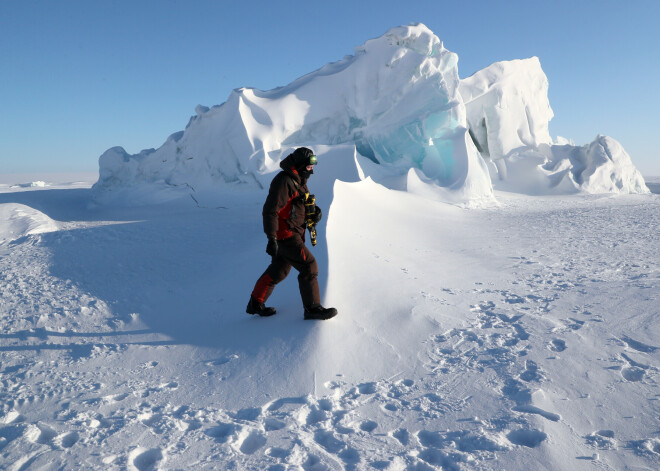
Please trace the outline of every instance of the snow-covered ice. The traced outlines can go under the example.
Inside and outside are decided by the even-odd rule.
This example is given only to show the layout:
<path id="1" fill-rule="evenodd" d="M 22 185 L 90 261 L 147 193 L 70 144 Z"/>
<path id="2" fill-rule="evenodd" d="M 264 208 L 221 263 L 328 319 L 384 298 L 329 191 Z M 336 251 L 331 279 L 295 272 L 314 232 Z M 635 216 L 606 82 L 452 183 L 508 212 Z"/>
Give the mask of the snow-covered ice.
<path id="1" fill-rule="evenodd" d="M 577 195 L 531 197 L 496 191 L 498 206 L 466 210 L 378 184 L 381 176 L 349 146 L 329 149 L 309 183 L 327 216 L 319 229 L 319 244 L 313 250 L 320 263 L 324 303 L 339 308 L 340 316 L 328 322 L 304 322 L 295 278 L 283 281 L 271 299 L 279 314 L 267 319 L 244 314 L 250 288 L 267 263 L 260 219 L 264 191 L 226 193 L 222 207 L 197 207 L 178 202 L 128 208 L 95 206 L 89 186 L 30 188 L 10 184 L 0 195 L 0 211 L 20 209 L 26 222 L 53 224 L 48 231 L 4 238 L 0 245 L 1 310 L 0 357 L 0 469 L 95 469 L 442 470 L 477 469 L 656 469 L 660 466 L 658 286 L 660 280 L 659 195 Z"/>

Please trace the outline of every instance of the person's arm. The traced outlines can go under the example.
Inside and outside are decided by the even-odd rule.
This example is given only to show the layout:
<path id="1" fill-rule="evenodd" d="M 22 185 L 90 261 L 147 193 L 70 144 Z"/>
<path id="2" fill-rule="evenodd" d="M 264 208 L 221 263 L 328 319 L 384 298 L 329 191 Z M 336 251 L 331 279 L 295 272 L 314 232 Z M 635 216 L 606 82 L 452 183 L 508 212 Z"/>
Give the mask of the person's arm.
<path id="1" fill-rule="evenodd" d="M 291 196 L 289 193 L 289 187 L 286 176 L 282 174 L 278 174 L 271 183 L 270 189 L 262 211 L 264 231 L 268 238 L 275 240 L 279 227 L 279 218 L 278 214 L 280 210 L 286 206 Z"/>

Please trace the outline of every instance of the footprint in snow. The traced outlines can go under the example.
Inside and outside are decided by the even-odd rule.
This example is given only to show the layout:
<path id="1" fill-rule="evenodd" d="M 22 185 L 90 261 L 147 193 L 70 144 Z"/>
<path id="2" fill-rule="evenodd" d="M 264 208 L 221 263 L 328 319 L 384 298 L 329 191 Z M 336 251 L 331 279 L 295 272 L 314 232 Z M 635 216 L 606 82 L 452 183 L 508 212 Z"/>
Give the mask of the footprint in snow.
<path id="1" fill-rule="evenodd" d="M 134 471 L 149 471 L 156 470 L 160 461 L 162 461 L 164 457 L 162 450 L 158 448 L 146 449 L 139 447 L 129 453 L 129 470 Z"/>
<path id="2" fill-rule="evenodd" d="M 410 440 L 410 434 L 407 429 L 403 428 L 401 428 L 389 433 L 394 438 L 398 440 L 401 445 L 406 446 L 409 444 Z"/>
<path id="3" fill-rule="evenodd" d="M 465 430 L 455 431 L 445 431 L 445 432 L 421 430 L 417 435 L 418 440 L 423 447 L 444 449 L 449 445 L 463 452 L 469 453 L 483 451 L 501 451 L 507 449 L 498 442 L 498 441 L 482 431 L 469 431 Z"/>
<path id="4" fill-rule="evenodd" d="M 652 353 L 660 347 L 651 346 L 635 340 L 627 336 L 623 336 L 621 339 L 628 347 L 643 353 Z"/>
<path id="5" fill-rule="evenodd" d="M 248 408 L 240 410 L 234 413 L 228 413 L 232 418 L 237 420 L 252 421 L 256 421 L 260 417 L 262 413 L 262 409 L 257 407 L 258 408 Z"/>
<path id="6" fill-rule="evenodd" d="M 564 320 L 564 321 L 569 329 L 575 331 L 576 331 L 582 328 L 585 323 L 585 321 L 577 320 L 579 319 L 570 318 L 566 320 Z"/>
<path id="7" fill-rule="evenodd" d="M 367 421 L 363 421 L 360 425 L 360 429 L 363 431 L 370 433 L 374 431 L 378 426 L 379 425 L 375 422 L 370 420 L 365 420 Z"/>
<path id="8" fill-rule="evenodd" d="M 71 448 L 79 440 L 79 436 L 77 432 L 70 432 L 59 435 L 54 439 L 54 443 L 58 446 L 62 448 Z"/>
<path id="9" fill-rule="evenodd" d="M 549 345 L 548 348 L 553 351 L 558 352 L 562 352 L 567 349 L 566 343 L 564 340 L 560 339 L 553 339 Z"/>
<path id="10" fill-rule="evenodd" d="M 641 454 L 654 456 L 656 459 L 660 458 L 660 439 L 656 438 L 651 438 L 649 439 L 632 441 L 628 443 L 628 447 L 635 450 Z"/>
<path id="11" fill-rule="evenodd" d="M 23 436 L 27 427 L 21 424 L 22 425 L 11 425 L 0 428 L 0 450 L 7 446 L 10 442 Z"/>
<path id="12" fill-rule="evenodd" d="M 511 409 L 517 412 L 533 414 L 539 415 L 549 420 L 556 422 L 562 419 L 560 415 L 546 411 L 536 406 L 532 405 L 532 391 L 519 381 L 513 379 L 509 379 L 502 389 L 503 395 L 517 404 Z"/>
<path id="13" fill-rule="evenodd" d="M 381 407 L 383 408 L 383 409 L 390 412 L 394 412 L 398 411 L 398 407 L 393 403 L 387 403 Z"/>
<path id="14" fill-rule="evenodd" d="M 525 298 L 515 294 L 506 292 L 503 292 L 504 300 L 507 304 L 521 304 L 526 302 Z"/>
<path id="15" fill-rule="evenodd" d="M 280 430 L 286 427 L 286 423 L 280 420 L 273 418 L 267 418 L 264 422 L 264 428 L 267 432 Z"/>
<path id="16" fill-rule="evenodd" d="M 517 324 L 513 324 L 513 326 L 516 332 L 516 337 L 520 339 L 521 340 L 528 340 L 530 336 L 530 334 L 525 330 L 521 324 L 515 323 Z"/>
<path id="17" fill-rule="evenodd" d="M 638 367 L 632 366 L 634 367 L 628 367 L 621 369 L 621 374 L 623 378 L 627 381 L 632 382 L 638 382 L 643 380 L 646 373 L 644 369 Z"/>
<path id="18" fill-rule="evenodd" d="M 601 430 L 592 433 L 584 437 L 587 444 L 593 447 L 606 450 L 612 450 L 616 448 L 616 440 L 614 440 L 614 431 L 610 430 Z"/>
<path id="19" fill-rule="evenodd" d="M 158 433 L 158 430 L 162 429 L 162 423 L 164 416 L 160 414 L 149 411 L 138 415 L 138 419 L 145 425 L 153 429 Z"/>
<path id="20" fill-rule="evenodd" d="M 269 412 L 279 411 L 281 409 L 297 409 L 301 406 L 306 404 L 306 401 L 304 397 L 290 397 L 278 399 L 266 405 L 263 409 Z"/>
<path id="21" fill-rule="evenodd" d="M 371 382 L 367 383 L 363 383 L 357 386 L 359 393 L 364 395 L 375 394 L 377 391 L 377 386 L 375 382 Z"/>
<path id="22" fill-rule="evenodd" d="M 625 380 L 632 382 L 638 382 L 643 380 L 649 367 L 650 366 L 637 362 L 624 353 L 620 354 L 628 364 L 628 366 L 623 368 L 620 370 L 621 374 Z"/>
<path id="23" fill-rule="evenodd" d="M 276 447 L 272 447 L 265 450 L 265 454 L 268 456 L 281 460 L 285 460 L 291 453 L 287 450 L 282 448 Z"/>
<path id="24" fill-rule="evenodd" d="M 443 438 L 440 432 L 432 431 L 422 430 L 417 433 L 417 437 L 419 441 L 422 446 L 427 447 L 441 448 L 444 442 Z"/>
<path id="25" fill-rule="evenodd" d="M 321 408 L 314 404 L 308 405 L 306 404 L 294 415 L 297 422 L 301 425 L 313 425 L 328 420 L 329 416 L 329 412 Z"/>
<path id="26" fill-rule="evenodd" d="M 227 443 L 232 437 L 236 435 L 240 428 L 234 424 L 228 423 L 219 423 L 218 425 L 210 428 L 206 430 L 205 434 L 215 439 L 216 442 L 221 443 Z"/>
<path id="27" fill-rule="evenodd" d="M 243 454 L 250 455 L 255 453 L 267 443 L 267 439 L 264 433 L 259 430 L 244 429 L 239 432 L 237 440 L 234 447 Z"/>
<path id="28" fill-rule="evenodd" d="M 57 436 L 57 432 L 52 428 L 45 424 L 38 423 L 29 426 L 27 431 L 26 436 L 31 442 L 35 443 L 44 444 L 48 444 Z"/>
<path id="29" fill-rule="evenodd" d="M 521 429 L 512 431 L 507 434 L 507 439 L 513 444 L 527 447 L 532 448 L 538 447 L 541 443 L 547 439 L 547 434 L 541 431 L 537 430 L 529 430 Z"/>
<path id="30" fill-rule="evenodd" d="M 336 454 L 340 453 L 346 446 L 345 442 L 335 437 L 333 431 L 319 429 L 314 432 L 314 440 L 329 453 Z"/>
<path id="31" fill-rule="evenodd" d="M 534 361 L 528 360 L 526 362 L 526 368 L 524 372 L 520 374 L 519 378 L 526 382 L 535 381 L 541 381 L 544 377 L 537 364 Z"/>

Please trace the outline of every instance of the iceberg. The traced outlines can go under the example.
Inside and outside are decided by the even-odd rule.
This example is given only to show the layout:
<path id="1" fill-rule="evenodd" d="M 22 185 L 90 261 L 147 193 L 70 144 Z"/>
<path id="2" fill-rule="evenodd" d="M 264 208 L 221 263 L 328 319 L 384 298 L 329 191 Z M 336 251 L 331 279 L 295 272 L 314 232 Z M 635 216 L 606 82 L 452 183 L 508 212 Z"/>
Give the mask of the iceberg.
<path id="1" fill-rule="evenodd" d="M 639 194 L 650 193 L 642 175 L 634 166 L 630 157 L 621 144 L 611 137 L 599 135 L 594 141 L 583 146 L 577 146 L 569 144 L 543 144 L 536 147 L 523 148 L 510 153 L 503 161 L 509 176 L 504 180 L 497 183 L 496 187 L 505 190 L 533 195 L 583 193 L 596 194 L 600 193 Z"/>
<path id="2" fill-rule="evenodd" d="M 561 138 L 555 144 L 549 134 L 549 123 L 554 115 L 548 99 L 548 80 L 537 57 L 526 59 L 495 63 L 462 80 L 459 89 L 465 104 L 470 136 L 487 164 L 495 188 L 529 194 L 603 193 L 649 193 L 641 174 L 634 166 L 630 157 L 616 140 L 607 136 L 599 136 L 591 143 L 584 146 L 576 146 Z"/>
<path id="3" fill-rule="evenodd" d="M 493 183 L 528 183 L 541 179 L 540 188 L 598 191 L 608 188 L 635 192 L 645 187 L 633 173 L 625 151 L 612 153 L 609 160 L 593 157 L 592 164 L 611 162 L 613 172 L 583 171 L 577 161 L 558 156 L 577 153 L 554 147 L 547 128 L 553 113 L 547 98 L 548 81 L 537 58 L 496 63 L 461 81 L 458 75 L 458 55 L 445 49 L 439 38 L 423 24 L 391 28 L 387 33 L 355 48 L 354 53 L 304 76 L 283 87 L 267 91 L 250 88 L 234 89 L 224 103 L 211 107 L 198 105 L 186 128 L 169 136 L 161 147 L 130 155 L 121 147 L 112 147 L 99 158 L 100 178 L 93 188 L 96 201 L 135 204 L 191 196 L 197 203 L 199 195 L 266 188 L 281 159 L 299 145 L 313 148 L 323 163 L 323 148 L 332 159 L 332 146 L 351 146 L 364 162 L 354 161 L 361 169 L 379 167 L 372 174 L 391 187 L 454 203 L 493 202 Z M 588 175 L 613 174 L 622 174 L 612 185 L 583 179 Z M 572 180 L 564 186 L 554 184 L 568 162 L 573 166 Z M 608 150 L 617 146 L 608 141 Z"/>
<path id="4" fill-rule="evenodd" d="M 394 28 L 356 48 L 354 54 L 300 78 L 286 86 L 268 91 L 246 88 L 234 90 L 224 104 L 210 108 L 199 105 L 185 130 L 170 136 L 161 148 L 130 155 L 120 147 L 109 149 L 99 158 L 100 178 L 94 188 L 97 199 L 130 194 L 129 199 L 134 202 L 137 191 L 142 199 L 150 190 L 176 197 L 193 189 L 217 187 L 246 188 L 261 188 L 267 185 L 271 173 L 278 170 L 280 160 L 295 147 L 352 144 L 361 155 L 386 168 L 391 174 L 405 177 L 412 168 L 419 170 L 429 183 L 460 199 L 492 198 L 492 188 L 486 167 L 468 134 L 464 105 L 459 92 L 458 56 L 443 47 L 442 43 L 426 26 L 420 24 Z"/>
<path id="5" fill-rule="evenodd" d="M 494 166 L 491 173 L 506 179 L 506 167 L 501 160 L 515 150 L 552 143 L 548 125 L 554 115 L 548 99 L 548 80 L 542 69 L 538 58 L 534 57 L 529 59 L 501 62 L 497 62 L 460 81 L 460 92 L 465 104 L 470 134 L 483 157 Z"/>

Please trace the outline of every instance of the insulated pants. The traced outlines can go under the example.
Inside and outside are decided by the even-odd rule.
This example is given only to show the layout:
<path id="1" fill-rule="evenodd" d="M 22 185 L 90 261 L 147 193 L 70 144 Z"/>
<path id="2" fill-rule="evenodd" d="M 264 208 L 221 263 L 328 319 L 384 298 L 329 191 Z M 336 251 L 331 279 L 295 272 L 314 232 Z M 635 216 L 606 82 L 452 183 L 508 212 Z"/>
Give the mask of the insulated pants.
<path id="1" fill-rule="evenodd" d="M 314 304 L 320 304 L 320 296 L 318 282 L 318 266 L 316 260 L 299 235 L 295 235 L 289 238 L 278 241 L 278 254 L 256 283 L 252 293 L 252 297 L 263 304 L 272 293 L 276 285 L 287 277 L 292 266 L 299 272 L 298 277 L 299 288 L 304 307 L 308 307 Z"/>

